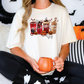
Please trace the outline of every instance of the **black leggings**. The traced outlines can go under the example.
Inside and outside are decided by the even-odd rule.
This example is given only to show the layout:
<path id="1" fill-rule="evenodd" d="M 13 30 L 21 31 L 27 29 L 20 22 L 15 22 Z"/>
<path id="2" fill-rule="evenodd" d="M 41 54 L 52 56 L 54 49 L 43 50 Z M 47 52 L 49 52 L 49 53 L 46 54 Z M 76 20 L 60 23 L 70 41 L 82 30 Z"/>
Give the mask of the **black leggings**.
<path id="1" fill-rule="evenodd" d="M 3 51 L 0 51 L 0 73 L 6 77 L 7 78 L 14 81 L 14 79 L 20 80 L 19 76 L 16 74 L 20 73 L 19 75 L 21 76 L 22 75 L 23 77 L 22 73 L 19 72 L 25 71 L 22 69 L 26 69 L 24 70 L 28 69 L 29 70 L 25 72 L 29 74 L 27 75 L 31 75 L 32 79 L 31 82 L 27 83 L 30 84 L 34 84 L 38 79 L 40 83 L 41 81 L 41 84 L 47 84 L 43 81 L 45 80 L 49 80 L 50 83 L 48 84 L 58 84 L 58 81 L 54 80 L 54 78 L 64 76 L 69 76 L 70 78 L 70 84 L 84 84 L 84 66 L 79 64 L 74 63 L 66 61 L 65 60 L 64 70 L 61 72 L 59 72 L 55 70 L 54 74 L 50 76 L 42 76 L 33 70 L 29 63 L 25 61 L 25 60 L 20 57 Z M 20 84 L 24 84 L 22 83 L 17 83 Z M 23 73 L 24 75 L 26 74 L 24 73 Z"/>

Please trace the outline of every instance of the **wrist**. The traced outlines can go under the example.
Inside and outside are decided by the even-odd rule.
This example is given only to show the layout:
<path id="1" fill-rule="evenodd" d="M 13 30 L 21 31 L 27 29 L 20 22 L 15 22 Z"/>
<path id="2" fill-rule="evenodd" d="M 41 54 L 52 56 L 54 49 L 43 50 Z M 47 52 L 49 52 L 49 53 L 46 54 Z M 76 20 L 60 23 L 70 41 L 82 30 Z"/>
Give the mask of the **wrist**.
<path id="1" fill-rule="evenodd" d="M 31 63 L 33 59 L 34 58 L 29 57 L 28 59 L 28 63 L 31 64 Z"/>
<path id="2" fill-rule="evenodd" d="M 60 55 L 59 58 L 63 60 L 61 61 L 65 61 L 66 59 L 66 57 L 62 55 Z"/>
<path id="3" fill-rule="evenodd" d="M 27 55 L 25 58 L 25 59 L 29 64 L 31 62 L 32 58 L 31 57 Z"/>

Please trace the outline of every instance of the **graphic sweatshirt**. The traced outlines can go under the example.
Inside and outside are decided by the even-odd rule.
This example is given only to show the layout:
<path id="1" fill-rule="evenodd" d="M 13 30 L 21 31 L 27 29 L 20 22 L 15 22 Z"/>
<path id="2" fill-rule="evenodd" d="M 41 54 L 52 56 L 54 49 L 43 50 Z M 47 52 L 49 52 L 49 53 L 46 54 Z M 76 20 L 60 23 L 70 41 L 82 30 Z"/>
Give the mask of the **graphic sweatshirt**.
<path id="1" fill-rule="evenodd" d="M 44 9 L 40 9 L 32 8 L 32 13 L 30 17 L 27 22 L 28 22 L 28 26 L 26 30 L 25 31 L 25 38 L 24 45 L 22 49 L 31 57 L 35 59 L 37 61 L 38 61 L 40 57 L 49 57 L 53 59 L 57 56 L 59 56 L 60 50 L 61 50 L 61 46 L 68 43 L 75 42 L 76 40 L 76 38 L 73 28 L 69 15 L 67 9 L 63 7 L 53 3 L 50 3 L 52 4 L 48 7 Z M 11 28 L 9 35 L 8 41 L 6 46 L 10 49 L 10 48 L 19 47 L 21 48 L 20 37 L 20 33 L 21 32 L 17 33 L 17 30 L 21 28 L 22 26 L 22 18 L 25 11 L 25 10 L 23 7 L 19 9 L 15 15 L 12 23 Z"/>

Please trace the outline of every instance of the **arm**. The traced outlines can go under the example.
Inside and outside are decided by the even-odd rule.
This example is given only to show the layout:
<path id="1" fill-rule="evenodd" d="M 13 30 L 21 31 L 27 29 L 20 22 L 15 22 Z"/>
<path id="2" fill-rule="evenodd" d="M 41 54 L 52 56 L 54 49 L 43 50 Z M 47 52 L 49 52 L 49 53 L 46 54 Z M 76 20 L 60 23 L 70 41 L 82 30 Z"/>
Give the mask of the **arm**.
<path id="1" fill-rule="evenodd" d="M 10 49 L 11 53 L 16 55 L 22 58 L 28 62 L 30 63 L 31 57 L 26 54 L 22 49 L 18 47 L 15 47 Z"/>
<path id="2" fill-rule="evenodd" d="M 55 67 L 57 70 L 57 71 L 61 72 L 64 68 L 64 62 L 66 59 L 69 53 L 69 44 L 64 44 L 66 45 L 62 45 L 61 50 L 59 54 L 59 57 L 55 57 L 54 61 L 55 59 Z M 61 67 L 60 68 L 60 66 L 61 66 Z"/>
<path id="3" fill-rule="evenodd" d="M 21 48 L 17 47 L 12 48 L 10 49 L 11 53 L 16 55 L 22 58 L 28 62 L 30 64 L 34 71 L 38 72 L 39 73 L 44 73 L 46 72 L 39 71 L 39 67 L 35 59 L 32 58 L 24 52 Z"/>
<path id="4" fill-rule="evenodd" d="M 65 61 L 69 53 L 69 44 L 64 44 L 66 45 L 62 45 L 61 50 L 59 56 L 63 61 Z"/>

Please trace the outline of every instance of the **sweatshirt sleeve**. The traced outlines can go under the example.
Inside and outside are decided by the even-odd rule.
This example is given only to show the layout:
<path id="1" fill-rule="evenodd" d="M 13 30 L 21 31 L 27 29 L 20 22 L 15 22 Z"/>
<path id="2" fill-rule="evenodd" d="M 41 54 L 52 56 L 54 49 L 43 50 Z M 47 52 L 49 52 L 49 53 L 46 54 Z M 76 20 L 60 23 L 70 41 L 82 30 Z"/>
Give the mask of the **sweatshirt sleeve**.
<path id="1" fill-rule="evenodd" d="M 11 48 L 16 47 L 20 47 L 21 49 L 20 36 L 20 32 L 17 33 L 17 30 L 22 27 L 22 13 L 24 12 L 23 9 L 19 9 L 21 10 L 18 10 L 14 17 L 12 22 L 11 27 L 9 34 L 8 40 L 6 46 L 6 47 L 10 49 Z"/>
<path id="2" fill-rule="evenodd" d="M 76 42 L 77 41 L 76 37 L 72 24 L 69 14 L 67 10 L 68 9 L 65 9 L 63 14 L 63 18 L 62 31 L 62 45 L 69 43 Z"/>

